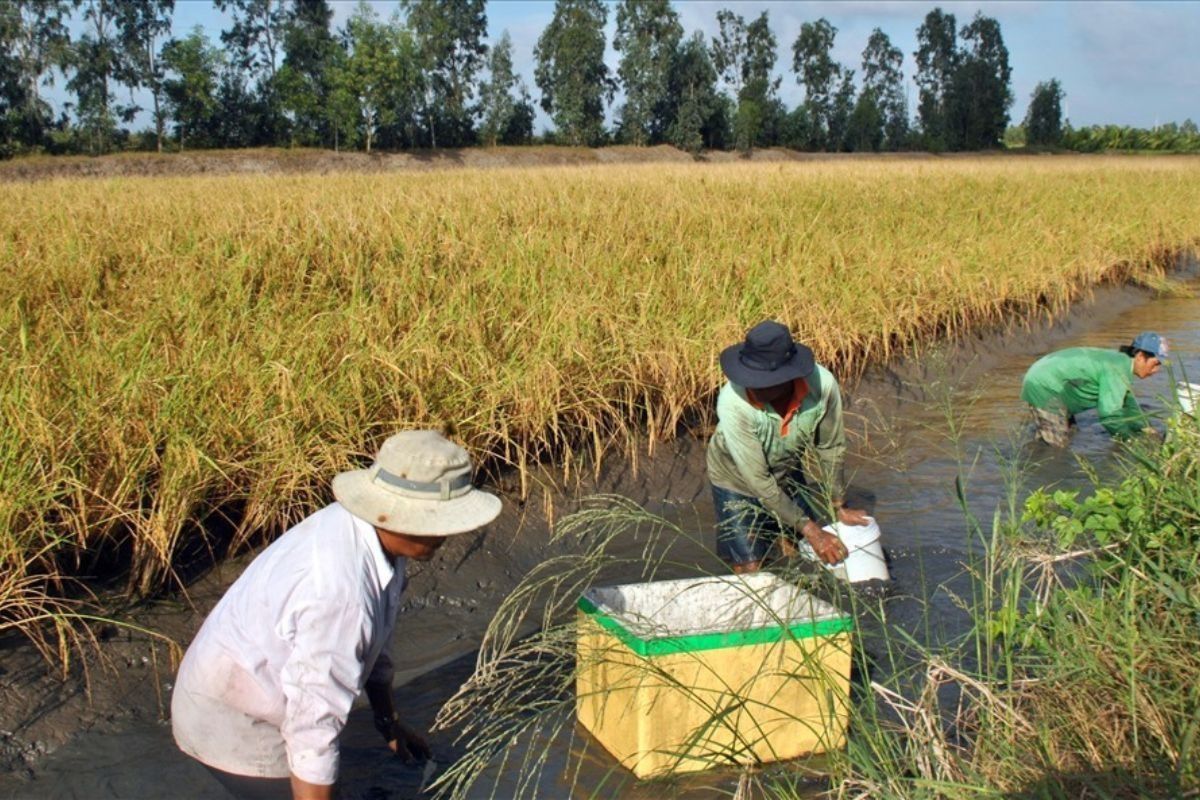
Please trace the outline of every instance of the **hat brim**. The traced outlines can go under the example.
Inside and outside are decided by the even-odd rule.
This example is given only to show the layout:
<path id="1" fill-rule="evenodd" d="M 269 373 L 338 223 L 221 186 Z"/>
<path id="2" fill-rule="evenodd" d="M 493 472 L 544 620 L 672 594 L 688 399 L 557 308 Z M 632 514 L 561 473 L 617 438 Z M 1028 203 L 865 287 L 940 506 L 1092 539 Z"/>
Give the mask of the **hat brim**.
<path id="1" fill-rule="evenodd" d="M 758 389 L 777 385 L 800 378 L 806 378 L 814 372 L 815 362 L 809 350 L 799 346 L 791 359 L 772 370 L 751 369 L 741 362 L 740 357 L 744 344 L 739 343 L 724 349 L 720 356 L 720 364 L 723 372 L 730 381 L 745 388 Z"/>
<path id="2" fill-rule="evenodd" d="M 476 530 L 494 520 L 500 512 L 502 505 L 499 497 L 475 488 L 461 496 L 446 500 L 424 500 L 395 496 L 380 490 L 371 479 L 370 471 L 365 469 L 339 473 L 332 481 L 333 494 L 340 504 L 356 516 L 374 526 L 393 532 L 418 536 L 444 537 Z"/>

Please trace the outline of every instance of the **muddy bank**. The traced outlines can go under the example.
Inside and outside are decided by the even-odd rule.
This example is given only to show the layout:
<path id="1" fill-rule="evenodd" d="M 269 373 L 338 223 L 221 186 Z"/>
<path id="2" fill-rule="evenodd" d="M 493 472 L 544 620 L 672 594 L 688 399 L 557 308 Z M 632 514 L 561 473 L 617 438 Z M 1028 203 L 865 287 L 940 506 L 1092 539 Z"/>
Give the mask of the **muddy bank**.
<path id="1" fill-rule="evenodd" d="M 888 603 L 890 618 L 930 642 L 945 641 L 962 631 L 965 618 L 953 599 L 966 585 L 965 566 L 976 546 L 953 494 L 956 475 L 965 478 L 972 509 L 985 520 L 1005 497 L 1005 473 L 1011 458 L 1025 458 L 1028 485 L 1085 483 L 1077 456 L 1103 474 L 1113 468 L 1114 448 L 1094 417 L 1082 416 L 1071 453 L 1052 451 L 1029 442 L 1025 411 L 1017 396 L 1023 371 L 1033 359 L 1050 350 L 1078 344 L 1114 347 L 1146 327 L 1171 335 L 1178 365 L 1200 376 L 1200 303 L 1192 297 L 1161 297 L 1130 287 L 1103 287 L 1060 319 L 971 335 L 869 373 L 846 391 L 849 418 L 851 499 L 873 511 L 884 529 L 894 580 Z M 503 515 L 484 532 L 452 539 L 429 564 L 415 565 L 392 653 L 398 669 L 396 699 L 418 725 L 428 725 L 443 702 L 471 672 L 474 650 L 495 608 L 531 566 L 564 549 L 549 546 L 550 515 L 569 512 L 575 497 L 598 492 L 621 494 L 699 534 L 699 544 L 680 543 L 673 560 L 712 571 L 712 513 L 701 439 L 682 437 L 634 460 L 612 458 L 564 486 L 557 473 L 546 471 L 526 504 L 506 496 Z M 19 641 L 4 642 L 0 651 L 0 797 L 225 797 L 204 771 L 174 750 L 164 714 L 174 666 L 167 648 L 135 630 L 106 628 L 99 659 L 88 661 L 88 682 L 78 663 L 65 683 Z M 343 739 L 345 797 L 378 799 L 416 796 L 422 771 L 387 759 L 380 749 L 366 709 L 357 709 Z M 122 618 L 186 644 L 221 593 L 249 561 L 249 555 L 224 564 L 190 586 L 186 597 L 121 613 Z M 587 781 L 607 780 L 614 797 L 694 796 L 732 788 L 727 775 L 635 788 L 582 734 L 530 745 L 546 748 L 552 767 L 563 767 L 582 750 Z M 1158 406 L 1170 383 L 1164 378 L 1138 382 L 1138 396 L 1147 406 Z M 449 736 L 440 733 L 432 742 L 437 760 L 445 764 L 461 752 Z M 546 796 L 568 796 L 571 789 L 552 768 L 542 785 Z M 510 796 L 513 776 L 501 776 L 497 796 Z"/>
<path id="2" fill-rule="evenodd" d="M 461 168 L 496 168 L 658 163 L 798 162 L 844 160 L 878 160 L 925 159 L 941 157 L 923 153 L 845 154 L 837 153 L 807 153 L 781 148 L 760 149 L 747 154 L 709 150 L 696 156 L 668 145 L 649 147 L 615 146 L 600 148 L 545 146 L 449 149 L 420 151 L 366 153 L 305 149 L 264 148 L 251 150 L 199 151 L 176 153 L 123 153 L 104 156 L 39 156 L 0 162 L 0 181 L 33 181 L 60 178 L 96 178 L 248 174 L 281 175 L 343 172 L 386 173 Z"/>

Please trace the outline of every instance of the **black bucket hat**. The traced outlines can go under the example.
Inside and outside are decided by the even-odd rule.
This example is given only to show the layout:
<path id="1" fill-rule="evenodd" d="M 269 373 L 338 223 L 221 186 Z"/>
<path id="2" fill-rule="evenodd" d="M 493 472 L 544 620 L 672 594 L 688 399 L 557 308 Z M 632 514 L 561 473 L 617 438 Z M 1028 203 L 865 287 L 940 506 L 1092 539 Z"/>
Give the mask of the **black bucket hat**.
<path id="1" fill-rule="evenodd" d="M 721 353 L 720 362 L 723 371 L 732 383 L 752 389 L 769 387 L 799 378 L 805 378 L 813 372 L 815 363 L 811 349 L 794 341 L 787 327 L 775 321 L 767 320 L 753 327 L 747 334 L 744 342 L 728 347 Z"/>

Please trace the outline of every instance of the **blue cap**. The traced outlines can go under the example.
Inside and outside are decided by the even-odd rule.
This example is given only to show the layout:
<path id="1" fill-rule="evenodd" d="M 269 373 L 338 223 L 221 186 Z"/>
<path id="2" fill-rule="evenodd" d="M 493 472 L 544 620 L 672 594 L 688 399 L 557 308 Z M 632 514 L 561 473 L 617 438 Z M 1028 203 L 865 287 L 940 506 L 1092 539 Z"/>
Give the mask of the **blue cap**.
<path id="1" fill-rule="evenodd" d="M 1135 337 L 1131 345 L 1131 349 L 1143 351 L 1155 357 L 1162 363 L 1168 363 L 1167 356 L 1169 352 L 1168 341 L 1157 333 L 1147 331 L 1139 334 Z"/>

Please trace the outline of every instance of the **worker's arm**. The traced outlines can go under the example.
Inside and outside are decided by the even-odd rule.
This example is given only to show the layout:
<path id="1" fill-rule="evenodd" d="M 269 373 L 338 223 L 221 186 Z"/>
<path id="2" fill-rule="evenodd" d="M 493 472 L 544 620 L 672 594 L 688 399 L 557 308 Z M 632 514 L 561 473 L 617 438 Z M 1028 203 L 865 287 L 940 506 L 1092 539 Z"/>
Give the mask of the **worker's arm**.
<path id="1" fill-rule="evenodd" d="M 365 685 L 365 690 L 374 714 L 375 726 L 384 737 L 390 749 L 407 764 L 412 761 L 429 760 L 433 755 L 425 738 L 401 721 L 394 708 L 390 678 L 385 681 L 372 676 Z M 382 654 L 379 659 L 386 659 L 386 654 Z"/>
<path id="2" fill-rule="evenodd" d="M 1105 376 L 1100 384 L 1097 410 L 1101 424 L 1110 435 L 1120 438 L 1137 435 L 1147 424 L 1147 420 L 1128 383 L 1120 378 Z"/>

